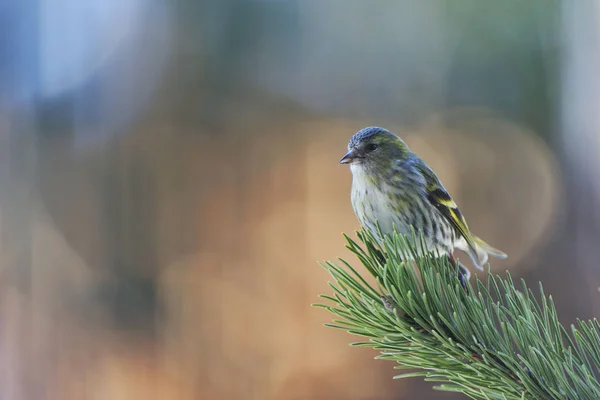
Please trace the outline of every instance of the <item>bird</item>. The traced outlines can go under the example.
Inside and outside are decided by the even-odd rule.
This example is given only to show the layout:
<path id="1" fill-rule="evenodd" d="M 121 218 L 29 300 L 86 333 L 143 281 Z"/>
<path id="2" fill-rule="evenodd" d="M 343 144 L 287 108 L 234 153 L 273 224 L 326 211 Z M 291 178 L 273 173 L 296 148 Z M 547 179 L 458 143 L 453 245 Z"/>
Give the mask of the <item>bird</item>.
<path id="1" fill-rule="evenodd" d="M 340 159 L 339 164 L 349 164 L 352 175 L 351 202 L 355 214 L 362 227 L 369 231 L 380 244 L 384 241 L 379 232 L 386 236 L 395 232 L 410 237 L 413 231 L 422 235 L 426 252 L 441 256 L 447 256 L 452 264 L 456 266 L 468 281 L 470 274 L 469 270 L 454 258 L 454 249 L 464 251 L 478 270 L 483 270 L 489 255 L 502 259 L 508 257 L 505 253 L 491 246 L 471 232 L 464 217 L 459 208 L 434 172 L 418 155 L 411 151 L 404 141 L 397 135 L 381 127 L 371 126 L 358 131 L 349 139 L 347 153 Z"/>

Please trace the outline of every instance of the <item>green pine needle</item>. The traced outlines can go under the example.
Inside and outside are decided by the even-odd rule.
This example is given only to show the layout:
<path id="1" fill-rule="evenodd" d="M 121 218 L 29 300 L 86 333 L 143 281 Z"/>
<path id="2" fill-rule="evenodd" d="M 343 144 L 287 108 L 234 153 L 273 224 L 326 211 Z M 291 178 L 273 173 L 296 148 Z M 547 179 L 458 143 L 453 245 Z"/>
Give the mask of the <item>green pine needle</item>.
<path id="1" fill-rule="evenodd" d="M 455 268 L 445 258 L 428 255 L 419 257 L 416 249 L 424 249 L 423 239 L 413 234 L 410 238 L 396 234 L 387 236 L 381 247 L 369 232 L 358 231 L 358 242 L 345 235 L 348 248 L 376 280 L 378 289 L 373 288 L 348 262 L 340 259 L 341 265 L 330 262 L 321 265 L 332 275 L 332 295 L 320 295 L 331 304 L 316 304 L 335 315 L 335 320 L 326 326 L 344 330 L 367 339 L 352 345 L 372 347 L 380 352 L 378 358 L 397 362 L 396 369 L 403 370 L 396 378 L 423 377 L 427 381 L 438 383 L 437 390 L 460 392 L 474 399 L 510 400 L 515 399 L 600 399 L 600 323 L 596 320 L 578 321 L 567 330 L 559 321 L 552 297 L 545 296 L 541 283 L 537 296 L 522 281 L 520 290 L 516 288 L 509 273 L 504 277 L 488 273 L 485 282 L 474 277 L 474 285 L 462 286 Z M 411 258 L 416 261 L 403 262 Z"/>

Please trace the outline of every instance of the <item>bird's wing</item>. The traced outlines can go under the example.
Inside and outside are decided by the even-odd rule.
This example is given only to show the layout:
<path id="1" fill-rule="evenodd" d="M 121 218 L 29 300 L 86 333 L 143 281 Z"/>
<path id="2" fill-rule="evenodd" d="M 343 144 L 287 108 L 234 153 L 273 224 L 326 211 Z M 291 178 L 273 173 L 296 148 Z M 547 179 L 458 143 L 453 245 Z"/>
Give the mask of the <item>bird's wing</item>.
<path id="1" fill-rule="evenodd" d="M 443 186 L 439 179 L 431 169 L 422 161 L 416 165 L 425 179 L 426 189 L 426 194 L 429 201 L 450 223 L 453 228 L 463 237 L 471 249 L 476 253 L 476 244 L 474 238 L 471 234 L 465 219 L 456 204 Z"/>

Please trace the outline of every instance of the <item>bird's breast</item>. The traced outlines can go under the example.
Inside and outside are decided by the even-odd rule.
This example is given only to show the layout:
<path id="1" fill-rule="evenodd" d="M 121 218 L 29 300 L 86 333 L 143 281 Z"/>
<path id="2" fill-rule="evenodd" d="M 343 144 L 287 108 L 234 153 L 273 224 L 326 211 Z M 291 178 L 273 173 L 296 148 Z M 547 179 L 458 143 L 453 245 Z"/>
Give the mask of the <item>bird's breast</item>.
<path id="1" fill-rule="evenodd" d="M 404 214 L 399 207 L 392 193 L 393 189 L 388 186 L 385 182 L 379 182 L 372 178 L 360 173 L 353 176 L 353 180 L 351 198 L 353 209 L 361 225 L 376 234 L 377 230 L 377 222 L 384 234 L 389 234 L 393 232 L 395 225 L 397 232 L 408 234 L 410 231 Z"/>

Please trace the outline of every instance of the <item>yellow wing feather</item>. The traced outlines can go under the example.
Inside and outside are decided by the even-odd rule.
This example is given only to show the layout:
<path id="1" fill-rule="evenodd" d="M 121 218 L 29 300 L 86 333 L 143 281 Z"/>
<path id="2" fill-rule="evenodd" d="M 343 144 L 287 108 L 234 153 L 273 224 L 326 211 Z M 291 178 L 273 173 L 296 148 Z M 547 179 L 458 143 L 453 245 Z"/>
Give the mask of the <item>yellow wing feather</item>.
<path id="1" fill-rule="evenodd" d="M 481 239 L 472 234 L 469 229 L 465 219 L 458 207 L 441 183 L 435 174 L 422 160 L 419 167 L 425 179 L 427 195 L 429 201 L 446 219 L 464 240 L 471 251 L 469 255 L 480 270 L 482 268 L 481 264 L 487 260 L 487 254 L 500 258 L 507 258 L 505 253 L 491 246 Z"/>
<path id="2" fill-rule="evenodd" d="M 425 180 L 428 200 L 447 220 L 451 225 L 465 240 L 468 246 L 475 252 L 477 244 L 473 235 L 471 234 L 465 219 L 458 207 L 441 183 L 433 171 L 422 161 L 417 165 Z"/>

